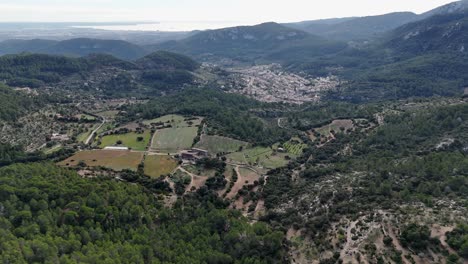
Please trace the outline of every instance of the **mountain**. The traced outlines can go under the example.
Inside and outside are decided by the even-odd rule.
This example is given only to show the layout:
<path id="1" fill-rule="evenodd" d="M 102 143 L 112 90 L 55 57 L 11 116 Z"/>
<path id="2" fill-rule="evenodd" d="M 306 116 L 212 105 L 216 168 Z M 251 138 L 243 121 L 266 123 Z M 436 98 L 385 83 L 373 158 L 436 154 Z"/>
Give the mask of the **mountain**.
<path id="1" fill-rule="evenodd" d="M 424 19 L 435 15 L 444 15 L 462 12 L 468 10 L 468 0 L 461 0 L 463 1 L 458 1 L 447 4 L 431 10 L 420 15 L 420 19 Z"/>
<path id="2" fill-rule="evenodd" d="M 307 21 L 303 22 L 286 24 L 288 26 L 308 32 L 319 36 L 343 41 L 354 40 L 362 40 L 372 38 L 379 34 L 396 28 L 407 23 L 414 21 L 419 18 L 416 14 L 409 12 L 400 12 L 398 13 L 392 13 L 383 15 L 363 17 L 334 19 L 323 20 Z"/>
<path id="3" fill-rule="evenodd" d="M 410 23 L 399 28 L 390 33 L 387 38 L 386 47 L 391 48 L 403 53 L 412 54 L 420 54 L 426 52 L 457 52 L 466 53 L 468 48 L 467 44 L 468 42 L 468 11 L 461 11 L 454 13 L 450 12 L 445 14 L 438 14 L 416 22 Z"/>
<path id="4" fill-rule="evenodd" d="M 38 52 L 56 44 L 57 44 L 57 41 L 49 40 L 38 39 L 28 40 L 19 40 L 13 39 L 15 40 L 7 40 L 0 42 L 0 55 L 15 54 L 25 52 L 32 52 L 30 53 Z"/>
<path id="5" fill-rule="evenodd" d="M 346 44 L 332 41 L 328 41 L 300 30 L 294 29 L 275 23 L 263 23 L 263 24 L 252 26 L 244 26 L 215 30 L 203 31 L 183 40 L 167 42 L 151 48 L 178 52 L 205 60 L 219 60 L 221 57 L 243 62 L 250 62 L 258 60 L 273 59 L 277 59 L 281 57 L 292 59 L 299 56 L 303 56 L 304 51 L 311 56 L 332 53 L 344 48 Z"/>
<path id="6" fill-rule="evenodd" d="M 109 54 L 121 59 L 132 60 L 140 58 L 149 53 L 145 49 L 135 44 L 120 40 L 106 40 L 83 38 L 78 38 L 61 41 L 57 41 L 36 39 L 32 40 L 9 40 L 0 42 L 0 55 L 11 54 L 15 54 L 25 52 L 50 54 L 59 55 L 64 55 L 78 57 L 84 56 L 95 53 Z"/>

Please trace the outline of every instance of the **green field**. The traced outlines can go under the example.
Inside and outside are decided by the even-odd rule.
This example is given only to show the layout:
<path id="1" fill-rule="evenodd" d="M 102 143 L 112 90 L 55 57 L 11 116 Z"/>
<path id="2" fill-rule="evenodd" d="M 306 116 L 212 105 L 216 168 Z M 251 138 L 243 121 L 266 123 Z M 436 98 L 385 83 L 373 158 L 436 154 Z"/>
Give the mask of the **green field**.
<path id="1" fill-rule="evenodd" d="M 80 114 L 75 116 L 81 120 L 92 121 L 96 121 L 96 117 L 90 115 L 84 114 Z"/>
<path id="2" fill-rule="evenodd" d="M 134 132 L 123 134 L 110 135 L 102 137 L 100 146 L 98 147 L 104 148 L 108 146 L 115 146 L 117 141 L 122 141 L 122 144 L 118 146 L 123 146 L 128 147 L 134 150 L 138 150 L 141 151 L 146 150 L 150 140 L 151 136 L 150 131 L 146 131 L 142 134 L 139 134 Z M 139 137 L 143 137 L 143 141 L 138 141 L 137 138 Z"/>
<path id="3" fill-rule="evenodd" d="M 52 146 L 53 147 L 43 149 L 42 152 L 47 155 L 50 154 L 54 153 L 62 149 L 62 145 L 60 144 L 59 144 Z"/>
<path id="4" fill-rule="evenodd" d="M 180 150 L 187 149 L 191 148 L 193 143 L 194 138 L 197 136 L 198 128 L 196 127 L 182 127 L 180 128 L 171 128 L 163 129 L 156 131 L 155 135 L 154 135 L 152 148 L 164 152 L 176 152 Z"/>
<path id="5" fill-rule="evenodd" d="M 143 153 L 141 152 L 120 151 L 112 150 L 93 150 L 91 151 L 82 151 L 77 153 L 73 156 L 63 161 L 58 163 L 58 165 L 63 166 L 68 166 L 73 167 L 78 166 L 80 162 L 84 162 L 88 166 L 93 167 L 100 166 L 109 168 L 118 171 L 128 169 L 136 171 L 143 158 Z"/>
<path id="6" fill-rule="evenodd" d="M 178 166 L 178 162 L 169 156 L 153 155 L 149 155 L 145 157 L 144 168 L 144 174 L 154 178 L 157 178 L 163 175 L 169 174 Z"/>
<path id="7" fill-rule="evenodd" d="M 108 110 L 110 111 L 105 111 L 97 113 L 96 114 L 96 115 L 108 118 L 114 118 L 118 115 L 119 111 L 117 110 Z"/>
<path id="8" fill-rule="evenodd" d="M 229 153 L 233 152 L 238 151 L 240 147 L 246 147 L 249 143 L 241 141 L 225 137 L 217 136 L 203 136 L 199 142 L 194 147 L 206 150 L 213 154 L 224 153 Z"/>
<path id="9" fill-rule="evenodd" d="M 237 152 L 227 155 L 227 158 L 232 161 L 235 162 L 252 165 L 262 166 L 262 167 L 271 169 L 281 167 L 287 165 L 288 161 L 285 157 L 289 154 L 281 153 L 275 153 L 272 148 L 258 147 L 247 149 L 241 152 Z"/>

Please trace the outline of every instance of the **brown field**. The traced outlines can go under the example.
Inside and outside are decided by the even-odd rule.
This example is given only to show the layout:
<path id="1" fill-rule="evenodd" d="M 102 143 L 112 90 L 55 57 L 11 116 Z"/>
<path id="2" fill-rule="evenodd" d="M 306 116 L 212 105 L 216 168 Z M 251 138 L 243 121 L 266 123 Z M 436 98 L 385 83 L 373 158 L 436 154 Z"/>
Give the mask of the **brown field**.
<path id="1" fill-rule="evenodd" d="M 149 176 L 155 178 L 157 178 L 163 175 L 170 174 L 178 165 L 177 161 L 172 158 L 169 156 L 154 155 L 150 155 L 145 158 L 144 169 L 144 173 Z"/>
<path id="2" fill-rule="evenodd" d="M 260 175 L 246 168 L 242 168 L 236 167 L 236 171 L 238 175 L 238 179 L 234 184 L 234 185 L 231 191 L 227 194 L 226 198 L 231 199 L 235 197 L 240 189 L 242 189 L 244 185 L 246 185 L 253 184 L 255 180 L 256 181 L 260 179 Z"/>
<path id="3" fill-rule="evenodd" d="M 73 167 L 78 165 L 82 161 L 88 166 L 95 167 L 100 166 L 109 168 L 118 171 L 128 169 L 136 171 L 143 158 L 143 153 L 141 152 L 122 151 L 112 150 L 93 150 L 89 151 L 84 151 L 76 153 L 75 155 L 57 164 L 61 166 L 66 166 Z"/>

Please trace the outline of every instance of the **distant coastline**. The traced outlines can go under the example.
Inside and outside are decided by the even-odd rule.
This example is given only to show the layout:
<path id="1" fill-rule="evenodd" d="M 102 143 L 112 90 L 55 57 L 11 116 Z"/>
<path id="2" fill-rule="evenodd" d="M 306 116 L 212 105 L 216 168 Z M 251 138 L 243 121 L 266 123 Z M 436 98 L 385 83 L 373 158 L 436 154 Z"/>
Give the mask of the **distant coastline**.
<path id="1" fill-rule="evenodd" d="M 160 22 L 136 23 L 121 23 L 123 24 L 114 23 L 110 25 L 108 24 L 102 24 L 98 23 L 94 24 L 87 23 L 86 25 L 75 25 L 71 27 L 75 28 L 83 28 L 104 30 L 117 31 L 157 31 L 174 32 L 187 31 L 200 30 L 217 29 L 242 25 L 253 25 L 256 23 L 248 23 L 236 21 L 164 21 Z"/>

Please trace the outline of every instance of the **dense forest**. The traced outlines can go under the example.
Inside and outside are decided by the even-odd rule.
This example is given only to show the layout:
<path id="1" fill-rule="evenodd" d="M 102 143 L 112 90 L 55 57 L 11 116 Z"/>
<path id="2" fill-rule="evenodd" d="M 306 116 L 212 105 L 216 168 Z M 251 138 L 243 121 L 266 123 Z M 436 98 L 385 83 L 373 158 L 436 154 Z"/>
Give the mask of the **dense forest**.
<path id="1" fill-rule="evenodd" d="M 81 178 L 74 172 L 47 164 L 31 164 L 27 165 L 14 165 L 0 169 L 0 219 L 1 227 L 0 258 L 3 263 L 52 262 L 77 263 L 81 262 L 94 263 L 272 263 L 283 263 L 284 253 L 282 246 L 283 240 L 282 233 L 274 232 L 264 224 L 258 223 L 251 225 L 238 213 L 218 207 L 204 199 L 207 194 L 202 191 L 177 203 L 173 209 L 164 208 L 154 196 L 141 187 L 106 178 L 92 179 Z"/>

